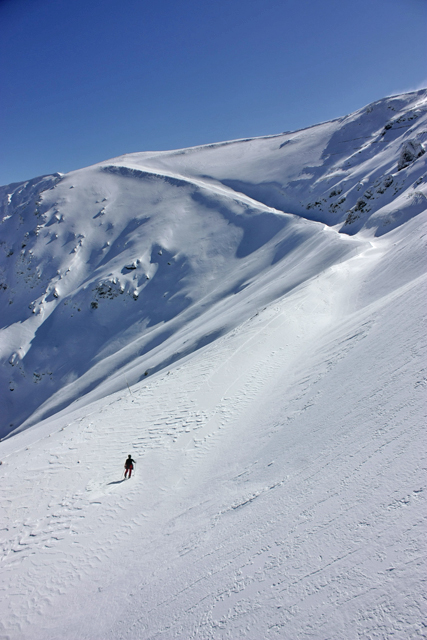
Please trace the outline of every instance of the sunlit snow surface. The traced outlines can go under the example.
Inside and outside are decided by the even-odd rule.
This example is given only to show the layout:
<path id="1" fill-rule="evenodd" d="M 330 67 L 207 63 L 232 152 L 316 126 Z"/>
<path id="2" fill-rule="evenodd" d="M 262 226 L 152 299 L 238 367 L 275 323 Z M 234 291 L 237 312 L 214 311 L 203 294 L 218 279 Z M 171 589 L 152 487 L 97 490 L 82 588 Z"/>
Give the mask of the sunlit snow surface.
<path id="1" fill-rule="evenodd" d="M 1 637 L 17 640 L 209 639 L 266 638 L 335 640 L 425 638 L 425 564 L 426 284 L 426 197 L 427 95 L 425 91 L 383 100 L 347 117 L 294 133 L 170 152 L 131 154 L 62 176 L 50 176 L 3 188 L 0 233 L 2 435 L 13 434 L 0 444 Z M 133 479 L 122 482 L 124 458 L 130 453 L 138 461 Z"/>

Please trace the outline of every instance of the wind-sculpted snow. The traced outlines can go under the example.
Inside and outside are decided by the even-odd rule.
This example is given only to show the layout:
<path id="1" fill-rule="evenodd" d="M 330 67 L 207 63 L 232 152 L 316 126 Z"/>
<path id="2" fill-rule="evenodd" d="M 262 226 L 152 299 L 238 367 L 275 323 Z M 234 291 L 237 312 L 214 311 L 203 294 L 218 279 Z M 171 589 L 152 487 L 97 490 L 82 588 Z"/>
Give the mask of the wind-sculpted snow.
<path id="1" fill-rule="evenodd" d="M 425 637 L 425 522 L 426 326 L 426 91 L 385 99 L 347 117 L 292 133 L 169 152 L 132 154 L 64 175 L 47 176 L 1 189 L 0 259 L 2 439 L 0 446 L 0 636 L 8 640 L 223 640 L 227 639 L 358 640 L 362 638 L 418 639 Z M 122 465 L 130 452 L 137 465 L 131 480 L 124 482 Z"/>

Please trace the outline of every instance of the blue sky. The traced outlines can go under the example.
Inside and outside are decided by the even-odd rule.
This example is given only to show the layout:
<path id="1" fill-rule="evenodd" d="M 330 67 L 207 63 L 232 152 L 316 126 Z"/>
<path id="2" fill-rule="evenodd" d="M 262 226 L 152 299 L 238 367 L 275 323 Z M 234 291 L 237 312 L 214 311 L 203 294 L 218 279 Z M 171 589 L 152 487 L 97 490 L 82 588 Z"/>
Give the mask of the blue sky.
<path id="1" fill-rule="evenodd" d="M 173 149 L 224 140 L 280 133 L 344 115 L 384 96 L 427 86 L 427 0 L 214 0 L 150 0 L 0 0 L 0 124 L 1 130 L 0 185 L 58 171 L 66 172 L 128 152 Z"/>

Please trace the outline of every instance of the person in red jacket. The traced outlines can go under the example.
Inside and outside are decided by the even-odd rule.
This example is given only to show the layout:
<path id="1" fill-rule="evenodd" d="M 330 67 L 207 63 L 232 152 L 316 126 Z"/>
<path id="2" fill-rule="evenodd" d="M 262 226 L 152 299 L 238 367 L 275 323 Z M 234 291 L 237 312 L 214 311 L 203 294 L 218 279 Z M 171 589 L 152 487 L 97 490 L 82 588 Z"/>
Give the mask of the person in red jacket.
<path id="1" fill-rule="evenodd" d="M 130 480 L 132 472 L 132 471 L 134 467 L 132 466 L 136 463 L 135 462 L 129 453 L 128 457 L 125 462 L 124 469 L 125 467 L 125 472 L 124 476 L 126 479 L 128 476 Z M 129 472 L 129 476 L 128 475 Z"/>

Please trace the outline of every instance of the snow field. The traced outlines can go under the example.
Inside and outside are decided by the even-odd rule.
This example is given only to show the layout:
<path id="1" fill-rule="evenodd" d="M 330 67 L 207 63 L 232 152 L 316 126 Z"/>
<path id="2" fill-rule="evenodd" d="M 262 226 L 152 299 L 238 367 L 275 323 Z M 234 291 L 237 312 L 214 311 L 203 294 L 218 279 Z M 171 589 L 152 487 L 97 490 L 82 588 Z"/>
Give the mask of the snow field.
<path id="1" fill-rule="evenodd" d="M 390 237 L 366 245 L 366 250 L 329 268 L 263 309 L 226 335 L 163 372 L 104 400 L 52 419 L 1 443 L 2 471 L 1 499 L 7 510 L 7 523 L 2 532 L 2 589 L 8 603 L 1 622 L 3 636 L 14 640 L 66 638 L 98 639 L 247 638 L 333 638 L 423 638 L 423 583 L 425 572 L 425 457 L 423 448 L 425 417 L 425 299 L 419 294 L 426 286 L 417 257 L 424 245 L 422 231 L 416 240 L 406 227 Z M 395 275 L 396 288 L 389 291 L 390 273 L 382 265 L 407 263 L 412 255 L 412 269 Z M 121 483 L 123 461 L 129 452 L 138 461 L 134 478 Z"/>

